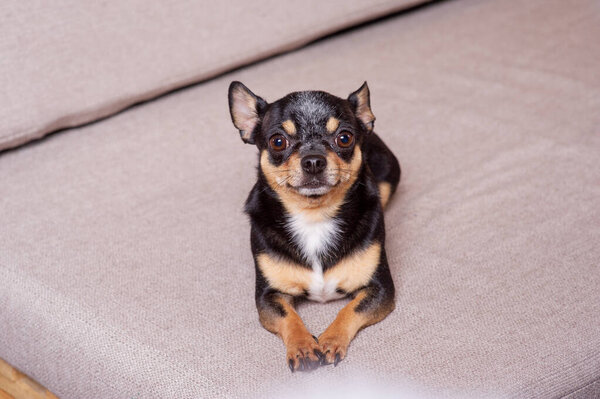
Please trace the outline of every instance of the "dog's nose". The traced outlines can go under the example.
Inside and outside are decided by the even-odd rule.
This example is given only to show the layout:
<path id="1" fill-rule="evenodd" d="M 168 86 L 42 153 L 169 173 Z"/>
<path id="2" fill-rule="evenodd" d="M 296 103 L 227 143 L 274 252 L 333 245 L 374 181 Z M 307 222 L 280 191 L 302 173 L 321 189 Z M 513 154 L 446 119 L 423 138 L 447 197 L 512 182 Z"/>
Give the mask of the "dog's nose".
<path id="1" fill-rule="evenodd" d="M 301 164 L 304 171 L 309 174 L 318 174 L 322 172 L 325 168 L 327 164 L 327 161 L 325 157 L 321 155 L 309 155 L 302 158 Z"/>

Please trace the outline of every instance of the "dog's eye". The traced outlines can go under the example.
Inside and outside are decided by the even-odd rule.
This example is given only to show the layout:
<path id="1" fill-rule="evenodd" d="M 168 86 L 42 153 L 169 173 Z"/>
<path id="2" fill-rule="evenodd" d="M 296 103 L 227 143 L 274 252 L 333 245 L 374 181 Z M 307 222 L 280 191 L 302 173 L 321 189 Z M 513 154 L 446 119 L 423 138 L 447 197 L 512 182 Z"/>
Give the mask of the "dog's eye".
<path id="1" fill-rule="evenodd" d="M 283 135 L 279 134 L 272 136 L 269 142 L 270 146 L 273 150 L 277 151 L 281 151 L 287 148 L 288 143 L 286 139 Z"/>
<path id="2" fill-rule="evenodd" d="M 342 132 L 336 136 L 336 145 L 341 148 L 348 148 L 353 144 L 354 140 L 353 136 L 351 133 L 347 132 Z"/>

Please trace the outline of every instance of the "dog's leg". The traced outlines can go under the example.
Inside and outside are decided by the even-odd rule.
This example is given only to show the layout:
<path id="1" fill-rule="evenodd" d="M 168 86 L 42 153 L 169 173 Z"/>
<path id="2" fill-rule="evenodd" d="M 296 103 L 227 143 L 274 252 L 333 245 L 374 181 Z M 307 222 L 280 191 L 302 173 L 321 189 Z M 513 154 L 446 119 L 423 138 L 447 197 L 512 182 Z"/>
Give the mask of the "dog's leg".
<path id="1" fill-rule="evenodd" d="M 394 309 L 394 289 L 387 265 L 382 270 L 378 270 L 376 277 L 368 286 L 359 290 L 354 297 L 338 314 L 333 322 L 319 338 L 319 344 L 324 355 L 326 363 L 331 363 L 335 365 L 345 358 L 348 346 L 359 330 L 382 320 Z M 379 280 L 380 275 L 384 275 L 384 284 Z"/>
<path id="2" fill-rule="evenodd" d="M 323 357 L 320 347 L 315 339 L 309 332 L 299 316 L 294 309 L 292 305 L 293 298 L 288 295 L 282 294 L 276 291 L 268 291 L 259 297 L 257 301 L 260 323 L 269 331 L 278 335 L 283 341 L 287 350 L 287 362 L 292 372 L 299 370 L 303 371 L 315 368 L 319 365 Z"/>

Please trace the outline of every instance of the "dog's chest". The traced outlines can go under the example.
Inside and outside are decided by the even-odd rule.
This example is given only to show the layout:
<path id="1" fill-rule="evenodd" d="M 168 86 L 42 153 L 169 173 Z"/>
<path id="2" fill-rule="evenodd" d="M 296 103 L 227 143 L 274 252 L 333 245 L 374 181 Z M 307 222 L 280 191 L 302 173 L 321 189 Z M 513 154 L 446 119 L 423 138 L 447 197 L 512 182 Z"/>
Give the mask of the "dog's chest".
<path id="1" fill-rule="evenodd" d="M 317 221 L 310 220 L 301 214 L 297 214 L 290 217 L 288 224 L 288 228 L 305 259 L 312 266 L 311 283 L 308 289 L 308 295 L 309 299 L 322 302 L 340 298 L 342 295 L 336 291 L 338 282 L 337 280 L 324 278 L 322 263 L 322 257 L 327 255 L 333 246 L 336 245 L 340 235 L 340 230 L 338 222 L 334 219 L 328 219 Z"/>

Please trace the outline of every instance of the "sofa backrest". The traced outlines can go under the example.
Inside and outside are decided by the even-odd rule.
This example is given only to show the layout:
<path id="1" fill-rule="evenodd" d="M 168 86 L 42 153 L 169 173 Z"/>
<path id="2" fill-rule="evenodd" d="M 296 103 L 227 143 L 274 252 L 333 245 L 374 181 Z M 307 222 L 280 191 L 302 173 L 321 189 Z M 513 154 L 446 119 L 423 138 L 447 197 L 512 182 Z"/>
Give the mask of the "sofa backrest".
<path id="1" fill-rule="evenodd" d="M 75 0 L 61 0 L 46 2 L 26 0 L 2 2 L 0 8 L 0 150 L 18 146 L 57 130 L 87 123 L 114 113 L 131 105 L 177 88 L 207 79 L 229 70 L 299 46 L 335 31 L 424 2 L 424 0 L 391 0 L 385 1 L 351 0 L 284 2 L 275 0 L 235 1 L 226 4 L 204 1 L 151 2 L 140 0 L 121 2 L 83 2 Z"/>

